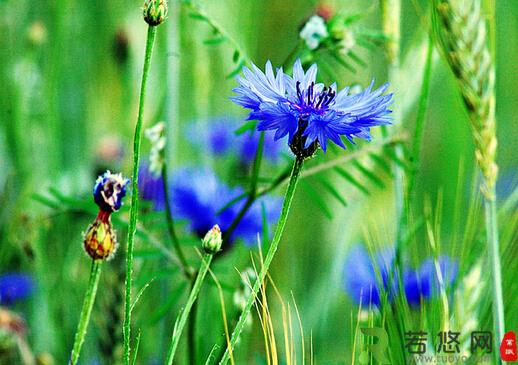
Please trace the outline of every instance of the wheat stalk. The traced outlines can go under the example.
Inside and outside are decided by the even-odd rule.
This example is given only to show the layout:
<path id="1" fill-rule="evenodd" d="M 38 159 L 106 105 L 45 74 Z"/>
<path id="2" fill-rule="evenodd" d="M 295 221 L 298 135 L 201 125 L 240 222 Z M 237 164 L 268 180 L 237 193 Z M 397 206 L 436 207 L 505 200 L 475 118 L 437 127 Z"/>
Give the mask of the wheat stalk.
<path id="1" fill-rule="evenodd" d="M 484 183 L 480 188 L 487 199 L 491 200 L 495 198 L 493 192 L 498 172 L 498 168 L 495 162 L 497 145 L 495 111 L 495 71 L 493 61 L 488 47 L 486 22 L 482 15 L 480 0 L 436 0 L 435 27 L 437 38 L 447 60 L 459 84 L 465 106 L 469 114 L 476 151 L 475 150 L 476 159 L 484 178 Z"/>
<path id="2" fill-rule="evenodd" d="M 497 148 L 495 106 L 495 86 L 494 43 L 491 52 L 488 45 L 486 20 L 483 16 L 481 10 L 481 0 L 434 0 L 433 15 L 434 30 L 439 44 L 456 78 L 467 110 L 470 118 L 475 147 L 475 156 L 483 177 L 481 190 L 485 198 L 485 223 L 489 257 L 491 264 L 493 284 L 493 308 L 495 330 L 498 344 L 502 339 L 505 325 L 497 218 L 495 188 L 498 172 L 498 168 L 495 161 Z"/>

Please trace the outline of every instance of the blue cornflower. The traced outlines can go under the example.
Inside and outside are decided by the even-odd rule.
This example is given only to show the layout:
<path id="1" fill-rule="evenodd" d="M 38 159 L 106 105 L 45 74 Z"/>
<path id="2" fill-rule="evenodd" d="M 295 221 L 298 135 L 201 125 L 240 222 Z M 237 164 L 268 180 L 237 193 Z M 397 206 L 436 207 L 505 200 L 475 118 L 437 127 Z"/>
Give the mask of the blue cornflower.
<path id="1" fill-rule="evenodd" d="M 201 147 L 206 148 L 215 156 L 234 155 L 244 164 L 250 164 L 254 159 L 257 149 L 259 141 L 259 134 L 254 131 L 249 131 L 239 135 L 234 132 L 239 128 L 240 121 L 236 118 L 230 117 L 219 117 L 211 120 L 208 124 L 203 126 L 199 123 L 193 124 L 188 130 L 189 140 Z M 270 163 L 276 163 L 281 153 L 281 146 L 275 142 L 272 134 L 266 134 L 263 147 L 264 156 Z"/>
<path id="2" fill-rule="evenodd" d="M 345 260 L 343 276 L 344 280 L 344 289 L 355 302 L 367 306 L 371 304 L 379 307 L 381 300 L 381 291 L 388 292 L 389 302 L 399 293 L 397 277 L 395 275 L 389 291 L 389 279 L 394 262 L 394 251 L 390 249 L 375 253 L 372 260 L 364 247 L 356 244 L 350 251 Z M 433 259 L 424 260 L 419 269 L 415 270 L 407 268 L 403 269 L 402 281 L 407 302 L 412 306 L 418 306 L 422 299 L 430 298 L 439 292 L 439 287 Z M 445 286 L 451 285 L 457 274 L 457 263 L 446 256 L 441 256 L 438 260 Z"/>
<path id="3" fill-rule="evenodd" d="M 246 67 L 243 68 L 244 77 L 238 77 L 239 86 L 232 90 L 239 95 L 231 99 L 236 103 L 251 110 L 248 120 L 258 120 L 257 130 L 261 131 L 274 130 L 275 141 L 288 135 L 288 142 L 294 154 L 300 157 L 310 157 L 320 145 L 326 152 L 328 139 L 345 149 L 341 136 L 345 136 L 352 143 L 354 137 L 370 140 L 370 127 L 390 124 L 389 108 L 392 102 L 392 94 L 383 95 L 389 84 L 385 84 L 376 90 L 372 90 L 374 83 L 358 94 L 349 94 L 349 87 L 337 92 L 336 83 L 328 87 L 316 82 L 317 67 L 315 63 L 305 72 L 299 59 L 293 66 L 293 76 L 286 75 L 281 68 L 274 73 L 271 63 L 267 61 L 264 74 L 257 66 L 252 65 L 252 71 Z"/>
<path id="4" fill-rule="evenodd" d="M 0 275 L 0 305 L 10 305 L 15 302 L 22 299 L 26 298 L 33 292 L 35 284 L 31 276 L 26 274 L 14 273 L 8 273 Z"/>
<path id="5" fill-rule="evenodd" d="M 173 216 L 187 220 L 191 231 L 201 237 L 215 224 L 219 225 L 224 233 L 230 226 L 245 203 L 244 199 L 225 209 L 226 204 L 243 194 L 244 190 L 239 187 L 232 188 L 221 182 L 211 169 L 201 169 L 186 168 L 175 171 L 171 187 L 171 197 Z M 262 232 L 262 205 L 265 204 L 267 223 L 270 225 L 277 221 L 280 211 L 280 198 L 269 197 L 260 199 L 253 204 L 234 231 L 229 240 L 234 241 L 241 239 L 248 245 L 255 245 L 258 234 Z"/>
<path id="6" fill-rule="evenodd" d="M 119 210 L 122 204 L 122 200 L 126 194 L 126 189 L 130 179 L 123 178 L 121 174 L 113 174 L 108 170 L 96 180 L 93 190 L 94 201 L 99 206 L 101 211 L 110 213 Z"/>

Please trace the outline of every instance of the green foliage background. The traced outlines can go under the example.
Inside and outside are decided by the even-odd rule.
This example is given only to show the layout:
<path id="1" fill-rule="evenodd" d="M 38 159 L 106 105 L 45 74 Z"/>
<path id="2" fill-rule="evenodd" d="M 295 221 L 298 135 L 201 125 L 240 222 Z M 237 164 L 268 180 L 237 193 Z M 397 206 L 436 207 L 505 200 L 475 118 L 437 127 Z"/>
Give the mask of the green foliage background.
<path id="1" fill-rule="evenodd" d="M 36 277 L 39 288 L 31 299 L 15 308 L 26 317 L 29 344 L 35 354 L 51 353 L 57 363 L 66 363 L 87 281 L 90 263 L 81 250 L 81 235 L 96 213 L 88 195 L 100 164 L 99 149 L 103 137 L 114 137 L 123 145 L 124 157 L 109 167 L 130 176 L 131 140 L 137 112 L 138 94 L 146 32 L 138 1 L 27 1 L 1 0 L 0 11 L 0 272 L 26 270 Z M 169 19 L 159 28 L 146 104 L 145 128 L 163 119 L 168 123 L 168 162 L 172 169 L 187 164 L 218 164 L 214 157 L 193 149 L 184 136 L 193 120 L 209 125 L 211 116 L 245 116 L 245 112 L 228 100 L 236 81 L 226 76 L 235 69 L 232 57 L 236 43 L 261 68 L 267 59 L 280 66 L 297 43 L 301 25 L 315 11 L 316 1 L 272 0 L 265 1 L 207 0 L 196 3 L 235 43 L 206 44 L 214 35 L 208 25 L 189 16 L 193 9 L 176 1 L 170 2 Z M 378 172 L 386 187 L 381 189 L 368 180 L 370 196 L 326 173 L 349 203 L 345 208 L 327 193 L 319 194 L 332 214 L 332 219 L 300 188 L 270 275 L 286 300 L 296 300 L 307 341 L 311 333 L 316 364 L 350 364 L 357 309 L 342 291 L 342 261 L 351 244 L 368 240 L 379 246 L 393 243 L 395 227 L 391 176 Z M 435 53 L 417 184 L 417 195 L 413 208 L 416 216 L 422 215 L 428 200 L 434 212 L 441 201 L 441 251 L 460 257 L 460 276 L 485 255 L 483 237 L 476 234 L 461 246 L 454 237 L 466 224 L 462 218 L 458 226 L 454 216 L 466 217 L 476 176 L 472 141 L 468 119 L 454 79 L 443 59 Z M 166 261 L 141 236 L 137 242 L 136 285 L 138 289 L 154 278 L 135 311 L 135 327 L 143 331 L 138 364 L 162 358 L 170 338 L 175 317 L 189 290 L 177 267 Z M 518 6 L 514 1 L 496 1 L 498 162 L 503 182 L 514 187 L 518 154 L 517 102 Z M 400 108 L 405 120 L 394 121 L 400 132 L 412 135 L 427 43 L 426 29 L 421 18 L 429 16 L 428 1 L 402 1 L 402 76 L 400 85 L 391 87 L 395 94 L 394 110 Z M 120 330 L 126 212 L 115 223 L 122 248 L 115 259 L 105 266 L 89 335 L 82 355 L 83 363 L 120 348 L 121 331 L 109 332 L 110 325 Z M 203 364 L 214 343 L 222 343 L 221 314 L 215 286 L 208 279 L 198 306 L 196 349 L 198 362 Z M 509 219 L 502 219 L 503 250 L 514 255 L 504 257 L 503 270 L 508 329 L 518 330 L 516 270 L 516 231 L 506 232 L 506 224 L 516 228 L 516 205 Z M 379 84 L 387 79 L 387 64 L 382 48 L 358 51 L 367 64 L 354 73 L 332 63 L 339 87 L 354 83 L 367 84 L 373 75 Z M 233 317 L 232 292 L 239 282 L 237 271 L 249 265 L 249 250 L 240 244 L 212 268 L 224 285 L 229 318 Z M 380 30 L 379 7 L 377 1 L 328 1 L 338 13 L 367 13 L 358 26 Z M 256 317 L 254 327 L 244 337 L 237 354 L 240 363 L 263 363 L 263 339 Z M 422 226 L 408 249 L 414 264 L 431 254 Z M 272 294 L 272 310 L 280 335 L 282 328 L 280 308 Z M 52 208 L 33 199 L 36 193 L 47 197 L 60 203 Z M 122 37 L 127 41 L 127 56 L 118 54 Z M 186 344 L 182 342 L 178 360 L 186 362 Z M 475 224 L 482 227 L 481 212 L 475 211 Z M 190 261 L 198 260 L 195 251 L 188 247 Z M 310 186 L 319 189 L 318 181 L 308 179 Z M 185 241 L 186 246 L 199 244 L 191 239 Z M 332 158 L 319 153 L 317 159 Z M 159 217 L 148 214 L 149 222 Z M 330 81 L 330 75 L 323 74 L 324 81 Z"/>

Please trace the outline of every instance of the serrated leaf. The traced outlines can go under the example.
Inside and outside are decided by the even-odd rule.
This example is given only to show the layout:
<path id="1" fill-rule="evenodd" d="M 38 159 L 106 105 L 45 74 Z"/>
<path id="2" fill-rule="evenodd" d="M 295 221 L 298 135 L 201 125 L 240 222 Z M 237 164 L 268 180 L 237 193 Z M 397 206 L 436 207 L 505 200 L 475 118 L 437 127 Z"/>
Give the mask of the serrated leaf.
<path id="1" fill-rule="evenodd" d="M 305 190 L 306 194 L 310 197 L 309 198 L 313 200 L 316 205 L 318 205 L 328 219 L 332 219 L 333 218 L 333 214 L 320 195 L 306 180 L 302 180 L 300 185 L 303 190 Z"/>
<path id="2" fill-rule="evenodd" d="M 340 167 L 335 167 L 334 169 L 337 173 L 351 184 L 367 195 L 371 195 L 368 189 L 364 186 L 357 180 L 355 179 L 353 175 L 352 175 L 344 169 Z"/>
<path id="3" fill-rule="evenodd" d="M 354 161 L 353 164 L 364 176 L 370 180 L 375 184 L 381 188 L 385 188 L 385 185 L 383 181 L 374 173 L 367 168 L 362 165 L 357 161 Z"/>

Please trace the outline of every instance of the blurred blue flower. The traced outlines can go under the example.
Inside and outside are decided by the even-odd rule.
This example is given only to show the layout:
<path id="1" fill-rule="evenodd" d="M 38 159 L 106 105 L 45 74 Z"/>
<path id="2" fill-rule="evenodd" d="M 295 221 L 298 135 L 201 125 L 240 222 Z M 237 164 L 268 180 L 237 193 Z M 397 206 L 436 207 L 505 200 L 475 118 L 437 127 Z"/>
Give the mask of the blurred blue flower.
<path id="1" fill-rule="evenodd" d="M 398 293 L 398 281 L 395 275 L 390 290 L 388 289 L 389 281 L 394 261 L 394 249 L 388 249 L 375 253 L 372 260 L 363 245 L 356 245 L 349 252 L 345 261 L 343 274 L 345 291 L 357 304 L 361 303 L 365 306 L 371 305 L 379 306 L 381 302 L 381 291 L 388 292 L 390 302 Z M 422 299 L 430 298 L 439 292 L 439 284 L 436 273 L 434 260 L 430 258 L 423 262 L 418 270 L 404 268 L 402 281 L 407 302 L 412 306 L 418 306 Z M 446 256 L 440 256 L 438 260 L 445 286 L 450 286 L 456 277 L 458 264 Z"/>
<path id="2" fill-rule="evenodd" d="M 173 217 L 186 220 L 189 224 L 189 229 L 199 237 L 203 237 L 215 224 L 219 225 L 223 233 L 228 229 L 245 203 L 245 198 L 227 208 L 223 209 L 228 203 L 245 192 L 241 187 L 230 187 L 220 181 L 213 171 L 207 168 L 183 168 L 175 171 L 168 187 Z M 268 226 L 276 222 L 280 214 L 281 206 L 281 198 L 266 196 L 256 200 L 244 216 L 230 238 L 231 242 L 242 240 L 248 245 L 256 245 L 257 235 L 263 231 L 263 220 L 262 208 L 264 204 L 266 215 Z M 159 182 L 151 176 L 144 175 L 147 169 L 141 168 L 142 176 L 139 180 L 139 188 L 143 198 L 152 201 L 156 210 L 164 209 L 165 201 L 163 190 L 157 188 L 162 184 L 161 177 Z M 150 183 L 150 188 L 144 185 Z"/>
<path id="3" fill-rule="evenodd" d="M 19 300 L 24 299 L 31 295 L 34 289 L 35 285 L 33 279 L 30 275 L 17 273 L 8 273 L 0 275 L 0 305 L 10 305 Z"/>
<path id="4" fill-rule="evenodd" d="M 244 77 L 238 77 L 239 86 L 232 90 L 239 95 L 231 99 L 236 103 L 251 110 L 248 120 L 259 120 L 257 131 L 275 130 L 275 141 L 288 135 L 288 141 L 293 152 L 297 155 L 310 156 L 319 145 L 326 151 L 328 138 L 340 147 L 345 148 L 340 136 L 344 136 L 353 143 L 353 137 L 370 140 L 370 127 L 390 124 L 389 109 L 392 102 L 392 94 L 382 95 L 388 87 L 387 83 L 376 90 L 372 91 L 373 83 L 359 94 L 349 94 L 349 87 L 337 92 L 336 83 L 328 87 L 316 82 L 317 67 L 315 63 L 305 72 L 299 59 L 294 64 L 293 77 L 285 74 L 280 68 L 275 75 L 271 63 L 267 62 L 264 74 L 257 66 L 252 65 L 252 71 L 246 67 L 243 68 Z"/>
<path id="5" fill-rule="evenodd" d="M 245 192 L 241 187 L 231 188 L 220 181 L 213 171 L 207 168 L 186 168 L 175 171 L 171 187 L 172 210 L 174 216 L 188 221 L 191 231 L 202 237 L 214 224 L 218 224 L 223 232 L 228 229 L 245 203 L 244 199 L 223 210 L 222 209 L 231 201 Z M 255 245 L 257 238 L 257 234 L 262 232 L 262 205 L 265 204 L 267 223 L 270 225 L 277 221 L 280 214 L 280 198 L 269 197 L 260 199 L 254 203 L 244 216 L 230 238 L 232 242 L 241 238 L 247 245 Z"/>
<path id="6" fill-rule="evenodd" d="M 235 155 L 242 163 L 249 164 L 253 161 L 256 153 L 259 141 L 259 133 L 251 130 L 237 136 L 236 131 L 239 127 L 241 122 L 237 118 L 229 117 L 219 117 L 211 120 L 207 126 L 196 123 L 191 126 L 188 131 L 189 138 L 197 147 L 207 148 L 210 152 L 216 156 L 221 156 L 229 154 Z M 281 152 L 281 147 L 274 139 L 272 134 L 266 134 L 263 147 L 264 156 L 269 162 L 273 163 L 277 162 Z"/>
<path id="7" fill-rule="evenodd" d="M 355 245 L 349 252 L 345 260 L 343 273 L 345 290 L 353 300 L 359 304 L 361 300 L 362 305 L 368 305 L 369 302 L 375 305 L 379 305 L 381 301 L 380 297 L 379 284 L 383 283 L 384 291 L 387 288 L 390 272 L 394 258 L 393 250 L 386 250 L 376 253 L 374 258 L 375 262 L 373 263 L 366 249 L 361 245 Z"/>
<path id="8" fill-rule="evenodd" d="M 138 173 L 138 184 L 139 194 L 142 199 L 152 202 L 154 211 L 160 211 L 165 209 L 165 197 L 163 185 L 163 180 L 161 175 L 156 176 L 149 168 L 149 163 L 146 161 L 142 161 Z"/>

